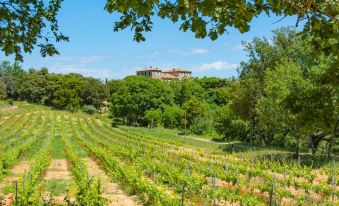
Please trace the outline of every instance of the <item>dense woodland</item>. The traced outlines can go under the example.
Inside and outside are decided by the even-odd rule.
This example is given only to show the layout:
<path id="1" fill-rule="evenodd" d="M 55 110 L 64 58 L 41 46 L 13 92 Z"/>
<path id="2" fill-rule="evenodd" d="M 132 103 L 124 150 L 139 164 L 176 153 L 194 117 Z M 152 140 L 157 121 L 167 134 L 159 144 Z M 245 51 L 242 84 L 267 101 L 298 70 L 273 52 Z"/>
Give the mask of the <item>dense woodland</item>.
<path id="1" fill-rule="evenodd" d="M 49 73 L 47 68 L 23 70 L 18 63 L 1 62 L 0 67 L 0 99 L 24 100 L 30 102 L 47 105 L 59 109 L 65 109 L 74 112 L 80 110 L 91 112 L 100 111 L 106 99 L 110 104 L 109 113 L 115 123 L 137 126 L 160 127 L 178 129 L 184 133 L 191 133 L 200 135 L 219 136 L 228 141 L 239 140 L 253 145 L 276 146 L 290 148 L 294 148 L 298 158 L 301 149 L 308 151 L 310 148 L 314 156 L 319 148 L 326 149 L 329 160 L 333 151 L 337 151 L 338 139 L 338 111 L 339 84 L 338 63 L 335 55 L 325 54 L 315 48 L 310 39 L 301 37 L 293 28 L 282 28 L 275 31 L 272 39 L 256 38 L 244 45 L 249 60 L 241 63 L 238 69 L 239 78 L 225 79 L 212 77 L 196 78 L 168 82 L 137 76 L 130 76 L 120 80 L 113 80 L 106 82 L 97 79 L 85 77 L 79 74 L 69 74 L 65 75 Z"/>

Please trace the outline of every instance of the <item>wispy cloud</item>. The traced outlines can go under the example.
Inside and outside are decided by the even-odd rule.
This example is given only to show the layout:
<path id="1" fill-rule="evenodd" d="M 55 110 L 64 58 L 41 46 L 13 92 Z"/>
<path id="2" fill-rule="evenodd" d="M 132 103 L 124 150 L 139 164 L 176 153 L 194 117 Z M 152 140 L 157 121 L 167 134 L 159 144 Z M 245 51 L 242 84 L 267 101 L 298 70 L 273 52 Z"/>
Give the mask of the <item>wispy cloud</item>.
<path id="1" fill-rule="evenodd" d="M 192 49 L 184 50 L 178 50 L 176 49 L 168 50 L 168 53 L 180 55 L 186 56 L 189 55 L 199 55 L 208 54 L 209 52 L 210 51 L 202 48 L 190 48 Z"/>
<path id="2" fill-rule="evenodd" d="M 160 52 L 156 51 L 151 53 L 147 56 L 151 58 L 152 58 L 156 57 L 160 55 Z"/>
<path id="3" fill-rule="evenodd" d="M 244 48 L 244 46 L 242 44 L 238 44 L 233 46 L 232 45 L 231 50 L 243 50 Z"/>
<path id="4" fill-rule="evenodd" d="M 84 56 L 60 55 L 61 56 L 48 57 L 55 60 L 59 62 L 75 62 L 81 64 L 86 64 L 93 63 L 97 62 L 111 59 L 111 57 L 110 56 L 96 55 L 84 55 Z"/>
<path id="5" fill-rule="evenodd" d="M 51 58 L 52 62 L 47 65 L 50 72 L 55 73 L 64 74 L 73 73 L 77 73 L 81 74 L 85 76 L 98 78 L 103 80 L 106 79 L 119 78 L 122 76 L 127 74 L 129 72 L 122 70 L 116 70 L 113 68 L 103 68 L 102 66 L 98 66 L 101 62 L 106 61 L 112 61 L 115 57 L 107 56 L 96 55 L 80 56 L 70 56 L 62 55 L 60 56 L 56 56 Z"/>
<path id="6" fill-rule="evenodd" d="M 200 54 L 205 54 L 209 53 L 209 51 L 205 49 L 199 48 L 195 48 L 197 49 L 191 49 L 191 53 L 193 54 L 202 55 Z"/>
<path id="7" fill-rule="evenodd" d="M 125 77 L 129 75 L 133 75 L 134 73 L 135 72 L 127 69 L 114 69 L 110 68 L 90 67 L 80 67 L 76 65 L 69 65 L 55 66 L 53 65 L 49 68 L 50 72 L 60 74 L 78 73 L 88 77 L 92 77 L 97 78 L 102 80 L 109 79 L 120 79 Z"/>
<path id="8" fill-rule="evenodd" d="M 203 63 L 203 64 L 198 66 L 194 68 L 194 70 L 201 71 L 219 70 L 232 70 L 237 68 L 238 66 L 238 64 L 230 63 L 226 61 L 214 61 L 216 62 L 208 63 Z"/>

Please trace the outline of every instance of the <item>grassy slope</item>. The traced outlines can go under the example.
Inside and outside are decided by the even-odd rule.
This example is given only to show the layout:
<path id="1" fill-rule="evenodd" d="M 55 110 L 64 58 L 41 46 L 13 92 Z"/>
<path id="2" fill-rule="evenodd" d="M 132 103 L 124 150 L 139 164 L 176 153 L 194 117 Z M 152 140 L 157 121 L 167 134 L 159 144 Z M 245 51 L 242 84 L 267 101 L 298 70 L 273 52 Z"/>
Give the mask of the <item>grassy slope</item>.
<path id="1" fill-rule="evenodd" d="M 186 135 L 190 138 L 186 138 L 184 135 L 179 135 L 180 131 L 179 130 L 175 130 L 160 128 L 153 128 L 153 129 L 141 127 L 135 127 L 119 126 L 124 129 L 132 131 L 140 133 L 140 134 L 154 136 L 158 138 L 173 139 L 178 140 L 186 144 L 198 147 L 202 147 L 212 151 L 215 150 L 219 152 L 232 153 L 238 156 L 238 155 L 256 157 L 269 156 L 272 154 L 277 158 L 291 158 L 294 150 L 288 150 L 279 148 L 259 147 L 252 147 L 247 144 L 236 141 L 234 142 L 228 142 L 225 144 L 220 144 L 220 142 L 214 142 L 211 137 L 202 136 L 194 135 Z M 51 108 L 39 105 L 35 105 L 29 104 L 25 102 L 16 102 L 13 104 L 19 107 L 12 110 L 0 111 L 0 117 L 4 116 L 8 116 L 19 113 L 23 111 L 29 112 L 33 112 L 39 110 L 51 110 Z M 301 160 L 304 164 L 311 165 L 310 153 L 303 153 Z M 90 118 L 98 118 L 109 125 L 111 121 L 108 117 L 99 115 L 94 115 Z M 324 157 L 318 154 L 317 165 L 322 166 L 327 165 L 324 160 Z M 6 108 L 11 106 L 0 100 L 0 109 Z M 62 155 L 58 149 L 57 149 L 53 155 L 56 156 Z M 86 116 L 88 114 L 81 114 Z M 334 154 L 338 156 L 339 154 Z"/>

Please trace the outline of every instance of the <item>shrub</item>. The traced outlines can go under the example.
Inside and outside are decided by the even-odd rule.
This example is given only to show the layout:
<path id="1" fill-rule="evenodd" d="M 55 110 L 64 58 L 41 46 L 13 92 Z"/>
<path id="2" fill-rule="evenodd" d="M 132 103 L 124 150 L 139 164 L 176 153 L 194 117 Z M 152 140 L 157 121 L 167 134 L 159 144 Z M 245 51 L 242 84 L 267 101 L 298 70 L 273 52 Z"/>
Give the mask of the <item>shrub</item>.
<path id="1" fill-rule="evenodd" d="M 73 113 L 76 112 L 76 108 L 71 105 L 68 105 L 65 109 L 68 111 Z"/>
<path id="2" fill-rule="evenodd" d="M 162 121 L 165 128 L 171 128 L 171 129 L 180 127 L 182 118 L 183 116 L 184 111 L 179 107 L 177 106 L 168 106 L 170 107 L 166 107 L 162 116 Z"/>
<path id="3" fill-rule="evenodd" d="M 189 129 L 193 134 L 201 135 L 204 134 L 211 133 L 213 129 L 213 125 L 212 121 L 206 118 L 202 117 L 196 117 L 198 118 L 194 118 L 192 123 Z"/>
<path id="4" fill-rule="evenodd" d="M 156 110 L 152 109 L 151 110 L 147 110 L 144 115 L 144 117 L 148 124 L 151 128 L 156 126 L 160 123 L 162 114 L 160 110 Z"/>
<path id="5" fill-rule="evenodd" d="M 14 103 L 13 99 L 9 99 L 6 101 L 9 105 L 13 105 Z"/>
<path id="6" fill-rule="evenodd" d="M 92 114 L 97 113 L 97 109 L 92 105 L 85 105 L 84 107 L 83 105 L 82 111 L 88 114 Z"/>

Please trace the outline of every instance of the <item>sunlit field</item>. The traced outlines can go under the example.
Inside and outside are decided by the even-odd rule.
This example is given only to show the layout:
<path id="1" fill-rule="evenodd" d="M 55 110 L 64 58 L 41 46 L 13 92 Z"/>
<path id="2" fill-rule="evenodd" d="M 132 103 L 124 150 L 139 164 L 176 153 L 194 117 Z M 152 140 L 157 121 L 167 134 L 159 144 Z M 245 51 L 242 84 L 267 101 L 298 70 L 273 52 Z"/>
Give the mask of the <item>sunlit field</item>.
<path id="1" fill-rule="evenodd" d="M 52 204 L 63 205 L 76 203 L 80 205 L 253 205 L 327 205 L 336 204 L 339 193 L 338 187 L 333 188 L 333 176 L 334 168 L 332 163 L 323 164 L 316 168 L 307 165 L 307 154 L 301 157 L 306 160 L 300 164 L 291 159 L 292 152 L 281 150 L 246 146 L 238 142 L 222 144 L 213 142 L 202 141 L 196 138 L 180 136 L 170 130 L 160 129 L 152 129 L 122 126 L 117 128 L 112 128 L 107 117 L 96 115 L 96 116 L 53 110 L 40 106 L 29 105 L 25 103 L 16 103 L 12 106 L 1 103 L 0 117 L 1 167 L 1 181 L 0 188 L 2 201 L 4 205 Z"/>

